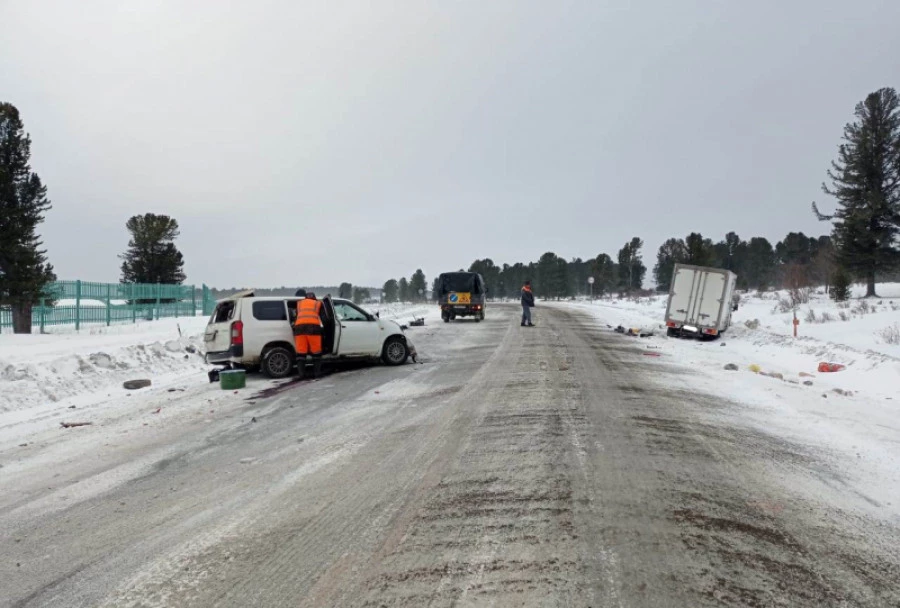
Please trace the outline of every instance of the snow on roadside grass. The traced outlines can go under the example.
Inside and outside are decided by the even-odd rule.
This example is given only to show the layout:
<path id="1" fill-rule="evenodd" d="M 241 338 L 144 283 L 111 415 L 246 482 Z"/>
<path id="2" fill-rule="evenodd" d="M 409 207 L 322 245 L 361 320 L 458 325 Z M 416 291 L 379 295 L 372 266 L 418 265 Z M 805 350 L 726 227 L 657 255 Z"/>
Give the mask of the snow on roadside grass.
<path id="1" fill-rule="evenodd" d="M 628 300 L 608 300 L 568 304 L 587 310 L 603 325 L 655 328 L 656 336 L 646 339 L 622 337 L 661 355 L 661 359 L 700 373 L 662 373 L 650 380 L 681 388 L 721 396 L 729 402 L 739 404 L 736 414 L 744 423 L 834 455 L 848 477 L 859 480 L 855 493 L 878 512 L 900 518 L 900 449 L 900 345 L 889 343 L 878 330 L 900 323 L 900 284 L 878 286 L 884 299 L 854 300 L 845 309 L 827 299 L 824 294 L 813 294 L 810 303 L 802 305 L 797 315 L 801 318 L 798 340 L 792 337 L 791 312 L 781 312 L 777 305 L 780 294 L 745 294 L 731 329 L 718 341 L 708 342 L 666 338 L 663 323 L 666 296 Z M 817 373 L 818 363 L 824 361 L 845 364 L 847 369 L 833 373 Z M 804 322 L 808 308 L 839 320 L 815 323 Z M 775 377 L 750 372 L 749 365 L 758 365 L 763 372 L 780 375 Z M 725 371 L 724 366 L 732 362 L 739 371 Z M 840 321 L 839 311 L 847 311 L 846 321 Z"/>
<path id="2" fill-rule="evenodd" d="M 8 412 L 50 404 L 121 384 L 125 380 L 136 378 L 153 378 L 161 374 L 198 372 L 206 367 L 200 355 L 206 318 L 195 317 L 142 323 L 85 328 L 77 333 L 63 333 L 20 335 L 0 334 L 0 412 Z M 197 353 L 188 353 L 187 347 L 195 349 Z"/>

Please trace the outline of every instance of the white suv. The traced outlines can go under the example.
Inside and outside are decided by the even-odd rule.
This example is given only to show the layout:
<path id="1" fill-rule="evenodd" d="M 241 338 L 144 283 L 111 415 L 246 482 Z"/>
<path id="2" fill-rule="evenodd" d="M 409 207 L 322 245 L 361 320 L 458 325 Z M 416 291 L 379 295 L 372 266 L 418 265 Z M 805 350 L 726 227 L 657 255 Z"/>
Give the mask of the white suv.
<path id="1" fill-rule="evenodd" d="M 253 292 L 243 292 L 218 302 L 209 320 L 205 333 L 206 361 L 212 364 L 247 366 L 259 365 L 264 373 L 273 378 L 283 378 L 292 374 L 296 363 L 296 354 L 292 326 L 296 311 L 297 297 L 255 297 Z M 411 356 L 415 362 L 416 350 L 397 322 L 380 319 L 347 300 L 323 297 L 325 324 L 323 342 L 324 359 L 379 358 L 387 365 L 401 365 Z"/>

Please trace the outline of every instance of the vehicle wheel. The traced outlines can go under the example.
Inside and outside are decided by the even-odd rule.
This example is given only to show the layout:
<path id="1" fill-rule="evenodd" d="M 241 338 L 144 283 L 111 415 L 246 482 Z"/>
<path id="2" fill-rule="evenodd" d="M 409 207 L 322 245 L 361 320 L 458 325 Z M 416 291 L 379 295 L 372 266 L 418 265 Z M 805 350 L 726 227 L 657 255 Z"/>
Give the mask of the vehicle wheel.
<path id="1" fill-rule="evenodd" d="M 394 366 L 404 364 L 409 356 L 409 350 L 404 340 L 398 336 L 392 336 L 385 341 L 382 353 L 382 359 L 385 364 Z"/>
<path id="2" fill-rule="evenodd" d="M 485 313 L 482 311 L 480 314 L 480 320 L 484 320 L 485 318 Z"/>
<path id="3" fill-rule="evenodd" d="M 446 313 L 444 313 L 443 315 L 442 313 L 442 318 L 445 323 L 448 323 L 450 320 L 450 315 Z"/>
<path id="4" fill-rule="evenodd" d="M 679 337 L 679 331 L 674 328 L 671 327 L 667 328 L 667 337 Z"/>
<path id="5" fill-rule="evenodd" d="M 264 374 L 271 378 L 284 378 L 290 376 L 293 372 L 295 360 L 295 354 L 287 348 L 282 346 L 276 346 L 266 350 L 262 356 L 261 368 Z"/>

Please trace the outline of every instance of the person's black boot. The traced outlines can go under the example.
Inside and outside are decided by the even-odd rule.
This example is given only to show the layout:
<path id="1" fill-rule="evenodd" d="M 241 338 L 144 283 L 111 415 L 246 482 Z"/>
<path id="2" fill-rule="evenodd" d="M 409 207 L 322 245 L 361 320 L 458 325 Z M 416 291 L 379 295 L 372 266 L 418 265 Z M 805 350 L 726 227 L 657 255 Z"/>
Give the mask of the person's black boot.
<path id="1" fill-rule="evenodd" d="M 313 361 L 313 367 L 312 378 L 317 379 L 320 377 L 321 373 L 322 359 L 317 357 Z"/>

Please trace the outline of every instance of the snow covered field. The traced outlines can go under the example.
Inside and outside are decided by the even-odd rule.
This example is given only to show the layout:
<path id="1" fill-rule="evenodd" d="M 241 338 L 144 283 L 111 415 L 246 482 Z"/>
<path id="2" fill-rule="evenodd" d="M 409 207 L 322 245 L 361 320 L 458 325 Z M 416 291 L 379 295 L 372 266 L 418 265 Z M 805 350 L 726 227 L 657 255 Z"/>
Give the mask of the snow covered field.
<path id="1" fill-rule="evenodd" d="M 657 333 L 651 338 L 621 338 L 643 344 L 649 354 L 659 357 L 659 361 L 688 368 L 683 375 L 662 373 L 659 380 L 669 386 L 719 395 L 742 406 L 741 417 L 745 423 L 805 444 L 815 445 L 859 479 L 859 487 L 845 490 L 889 510 L 893 517 L 900 517 L 900 346 L 894 337 L 900 325 L 900 284 L 883 284 L 877 289 L 882 298 L 863 300 L 855 298 L 842 306 L 830 301 L 824 293 L 812 293 L 809 304 L 802 304 L 797 313 L 801 321 L 798 339 L 792 337 L 792 313 L 778 307 L 785 293 L 743 294 L 741 306 L 733 315 L 733 326 L 719 341 L 703 342 L 665 337 L 664 316 L 666 296 L 655 296 L 634 301 L 625 299 L 542 305 L 573 306 L 590 311 L 599 322 L 612 328 L 617 326 L 651 328 Z M 818 373 L 819 362 L 841 363 L 847 367 L 842 372 Z M 724 369 L 726 364 L 737 364 L 738 372 Z M 764 374 L 750 371 L 756 365 Z"/>

